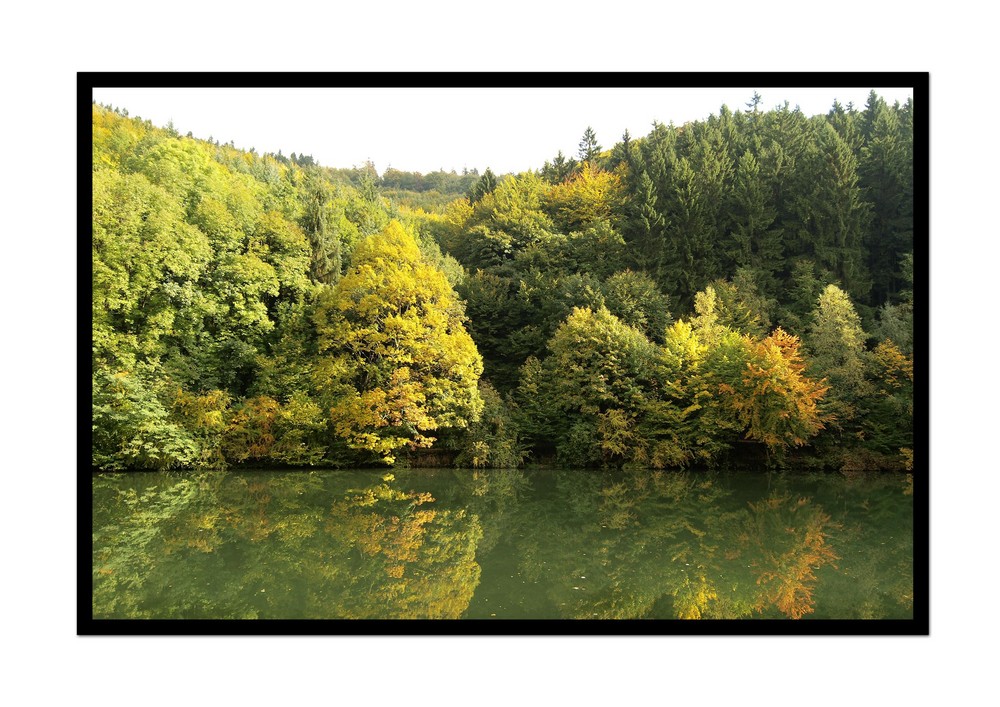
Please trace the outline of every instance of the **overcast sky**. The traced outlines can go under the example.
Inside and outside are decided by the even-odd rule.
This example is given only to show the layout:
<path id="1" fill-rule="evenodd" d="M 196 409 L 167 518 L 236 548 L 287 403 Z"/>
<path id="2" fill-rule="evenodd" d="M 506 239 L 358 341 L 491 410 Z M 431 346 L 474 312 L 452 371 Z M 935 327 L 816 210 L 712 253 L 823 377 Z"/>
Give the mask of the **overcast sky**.
<path id="1" fill-rule="evenodd" d="M 743 109 L 755 90 L 762 96 L 764 109 L 788 102 L 810 115 L 827 112 L 835 99 L 862 108 L 871 89 L 889 101 L 904 101 L 913 94 L 910 88 L 768 88 L 759 87 L 690 89 L 452 88 L 302 88 L 273 89 L 195 88 L 191 89 L 95 88 L 94 100 L 122 108 L 161 127 L 171 120 L 180 133 L 235 143 L 237 147 L 265 152 L 306 153 L 325 166 L 348 167 L 371 160 L 381 174 L 388 167 L 426 173 L 438 169 L 491 168 L 496 172 L 517 172 L 540 167 L 560 150 L 573 157 L 585 128 L 592 126 L 602 147 L 611 148 L 627 129 L 636 137 L 647 134 L 654 121 L 679 124 L 717 114 L 723 103 L 733 110 Z"/>

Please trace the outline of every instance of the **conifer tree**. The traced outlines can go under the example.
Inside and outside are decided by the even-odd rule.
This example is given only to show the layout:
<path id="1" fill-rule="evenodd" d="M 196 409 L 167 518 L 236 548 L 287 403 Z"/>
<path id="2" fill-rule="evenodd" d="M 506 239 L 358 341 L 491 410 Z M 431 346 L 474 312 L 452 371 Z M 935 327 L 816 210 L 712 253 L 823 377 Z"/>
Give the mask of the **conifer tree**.
<path id="1" fill-rule="evenodd" d="M 801 255 L 814 258 L 818 266 L 831 271 L 847 292 L 857 301 L 866 301 L 871 288 L 871 279 L 864 255 L 863 240 L 869 217 L 869 206 L 863 198 L 858 180 L 856 159 L 848 146 L 829 123 L 823 122 L 818 125 L 818 139 L 809 149 L 801 176 L 812 185 L 799 194 L 795 205 L 798 223 L 798 231 L 794 246 Z"/>
<path id="2" fill-rule="evenodd" d="M 773 292 L 776 287 L 776 277 L 784 269 L 784 249 L 780 229 L 775 227 L 776 213 L 771 203 L 768 186 L 761 176 L 760 164 L 748 149 L 739 159 L 728 201 L 728 218 L 729 224 L 726 251 L 729 269 L 748 268 L 756 274 L 760 286 L 767 292 Z"/>
<path id="3" fill-rule="evenodd" d="M 470 202 L 474 204 L 483 199 L 486 195 L 491 193 L 496 189 L 498 181 L 496 176 L 488 166 L 476 183 L 471 187 L 467 196 Z"/>
<path id="4" fill-rule="evenodd" d="M 862 150 L 858 173 L 866 201 L 872 205 L 872 219 L 866 233 L 866 245 L 868 252 L 868 265 L 873 277 L 872 304 L 877 306 L 887 302 L 891 293 L 899 289 L 899 253 L 912 250 L 912 160 L 907 153 L 906 144 L 913 141 L 904 140 L 896 112 L 880 101 L 875 104 L 870 134 Z"/>
<path id="5" fill-rule="evenodd" d="M 592 128 L 588 126 L 585 131 L 579 144 L 578 156 L 581 161 L 588 161 L 594 159 L 600 152 L 602 148 L 597 142 L 596 136 Z"/>
<path id="6" fill-rule="evenodd" d="M 328 186 L 322 181 L 315 180 L 309 182 L 307 188 L 308 194 L 301 222 L 312 246 L 311 273 L 314 280 L 327 285 L 334 284 L 340 278 L 342 265 L 341 258 L 341 242 L 330 221 L 330 206 L 331 194 Z"/>

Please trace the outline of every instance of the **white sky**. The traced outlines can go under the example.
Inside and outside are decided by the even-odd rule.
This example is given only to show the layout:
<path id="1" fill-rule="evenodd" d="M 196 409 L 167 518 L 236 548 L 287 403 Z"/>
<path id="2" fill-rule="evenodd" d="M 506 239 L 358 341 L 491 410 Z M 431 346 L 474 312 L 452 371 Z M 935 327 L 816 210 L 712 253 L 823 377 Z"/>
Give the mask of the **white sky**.
<path id="1" fill-rule="evenodd" d="M 237 147 L 265 152 L 306 153 L 328 167 L 350 167 L 371 160 L 381 174 L 388 167 L 425 173 L 439 169 L 490 168 L 499 173 L 538 169 L 561 149 L 566 156 L 575 156 L 585 128 L 592 126 L 602 147 L 613 147 L 627 128 L 634 137 L 646 135 L 654 121 L 679 124 L 717 114 L 723 103 L 733 110 L 743 110 L 755 90 L 762 96 L 765 110 L 787 101 L 809 115 L 828 112 L 835 99 L 862 108 L 871 89 L 891 103 L 912 96 L 911 88 L 773 88 L 759 87 L 686 89 L 576 88 L 273 88 L 245 89 L 223 88 L 95 88 L 93 96 L 99 103 L 114 105 L 163 127 L 171 119 L 179 133 L 235 143 Z"/>

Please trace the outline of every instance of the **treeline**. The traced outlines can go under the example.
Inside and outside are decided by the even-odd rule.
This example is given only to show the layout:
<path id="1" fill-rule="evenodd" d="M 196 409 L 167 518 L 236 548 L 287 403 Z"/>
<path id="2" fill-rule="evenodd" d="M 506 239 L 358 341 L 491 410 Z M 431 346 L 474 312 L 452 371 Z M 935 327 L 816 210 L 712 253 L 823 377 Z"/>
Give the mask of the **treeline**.
<path id="1" fill-rule="evenodd" d="M 447 175 L 451 202 L 430 212 L 408 206 L 368 169 L 354 182 L 329 170 L 184 137 L 94 106 L 94 463 L 101 468 L 186 468 L 229 464 L 346 465 L 443 460 L 470 466 L 507 466 L 553 458 L 564 464 L 658 467 L 727 463 L 743 458 L 851 469 L 906 468 L 912 464 L 912 104 L 888 106 L 874 93 L 863 111 L 835 106 L 828 115 L 810 118 L 793 109 L 730 111 L 681 127 L 655 125 L 649 135 L 603 150 L 589 128 L 575 160 L 560 154 L 536 173 Z M 414 186 L 396 172 L 389 184 Z"/>

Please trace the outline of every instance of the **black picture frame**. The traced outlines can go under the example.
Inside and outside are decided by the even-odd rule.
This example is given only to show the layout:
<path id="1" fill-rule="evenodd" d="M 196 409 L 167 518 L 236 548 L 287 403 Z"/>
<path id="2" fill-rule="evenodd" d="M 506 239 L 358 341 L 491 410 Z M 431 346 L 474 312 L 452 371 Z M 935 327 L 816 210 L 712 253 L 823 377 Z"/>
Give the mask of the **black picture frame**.
<path id="1" fill-rule="evenodd" d="M 373 635 L 396 636 L 427 635 L 771 635 L 794 636 L 839 635 L 930 635 L 929 384 L 930 380 L 929 157 L 930 75 L 926 72 L 880 72 L 660 73 L 656 72 L 558 73 L 146 73 L 84 72 L 77 73 L 78 285 L 77 417 L 78 421 L 77 635 Z M 516 620 L 494 621 L 460 620 L 161 620 L 95 619 L 92 614 L 93 549 L 92 444 L 91 338 L 84 334 L 92 328 L 92 263 L 86 246 L 92 237 L 92 102 L 95 87 L 284 87 L 293 88 L 360 87 L 603 87 L 718 87 L 735 85 L 832 87 L 911 86 L 916 110 L 914 117 L 914 307 L 920 314 L 914 322 L 914 444 L 913 497 L 914 511 L 913 564 L 914 586 L 913 619 L 904 620 L 706 620 L 700 621 L 630 620 Z"/>

